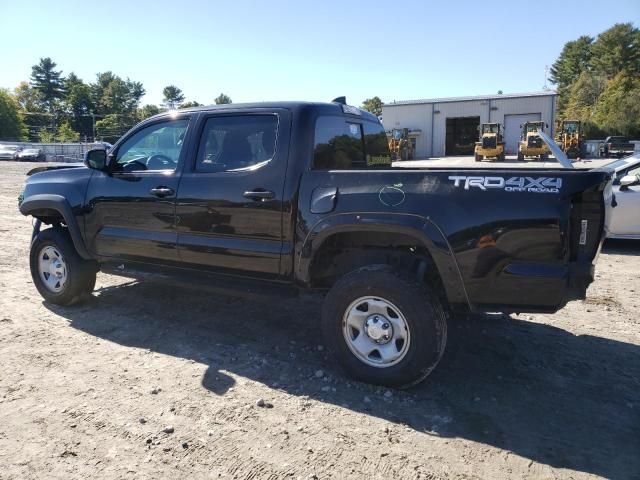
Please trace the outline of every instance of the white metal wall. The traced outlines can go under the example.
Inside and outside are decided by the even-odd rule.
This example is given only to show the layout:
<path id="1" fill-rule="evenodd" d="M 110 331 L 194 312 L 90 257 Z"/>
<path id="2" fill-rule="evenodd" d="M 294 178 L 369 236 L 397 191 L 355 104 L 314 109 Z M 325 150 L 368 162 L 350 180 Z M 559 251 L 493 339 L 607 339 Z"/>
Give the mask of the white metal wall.
<path id="1" fill-rule="evenodd" d="M 445 98 L 442 102 L 404 105 L 387 104 L 383 106 L 382 121 L 386 130 L 397 128 L 407 128 L 423 131 L 417 139 L 416 148 L 416 158 L 440 157 L 445 155 L 446 127 L 446 118 L 451 117 L 467 117 L 480 116 L 480 122 L 494 122 L 505 123 L 505 115 L 530 114 L 538 114 L 542 120 L 549 124 L 549 131 L 552 136 L 555 110 L 555 95 L 541 95 L 537 96 L 510 98 L 480 98 L 467 101 L 447 102 Z"/>

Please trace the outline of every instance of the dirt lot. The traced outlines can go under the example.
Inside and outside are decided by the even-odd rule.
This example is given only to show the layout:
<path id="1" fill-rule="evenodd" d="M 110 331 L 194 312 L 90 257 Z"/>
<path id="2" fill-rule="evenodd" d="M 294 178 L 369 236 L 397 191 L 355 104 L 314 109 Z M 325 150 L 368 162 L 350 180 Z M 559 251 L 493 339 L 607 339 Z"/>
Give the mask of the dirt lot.
<path id="1" fill-rule="evenodd" d="M 390 391 L 348 381 L 327 359 L 318 328 L 318 299 L 311 297 L 268 304 L 137 283 L 100 274 L 95 295 L 85 304 L 64 309 L 41 302 L 27 271 L 30 221 L 18 213 L 16 202 L 28 164 L 0 163 L 0 413 L 0 479 L 65 478 L 363 478 L 372 479 L 411 478 L 640 478 L 640 243 L 609 243 L 599 259 L 597 279 L 584 302 L 574 302 L 556 315 L 486 315 L 452 321 L 449 347 L 437 371 L 424 383 L 408 392 Z"/>

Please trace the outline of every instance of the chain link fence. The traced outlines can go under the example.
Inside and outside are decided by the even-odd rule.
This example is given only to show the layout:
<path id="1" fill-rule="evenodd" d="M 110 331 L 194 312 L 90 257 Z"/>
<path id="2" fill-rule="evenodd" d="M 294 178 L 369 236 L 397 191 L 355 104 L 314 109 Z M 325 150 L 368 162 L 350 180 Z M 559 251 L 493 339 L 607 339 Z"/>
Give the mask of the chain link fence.
<path id="1" fill-rule="evenodd" d="M 109 148 L 110 144 L 100 142 L 92 143 L 46 143 L 24 142 L 10 142 L 2 141 L 0 144 L 13 145 L 17 145 L 26 148 L 36 148 L 41 150 L 44 156 L 45 161 L 50 162 L 62 162 L 67 163 L 82 162 L 84 158 L 84 154 L 89 150 L 99 148 Z"/>

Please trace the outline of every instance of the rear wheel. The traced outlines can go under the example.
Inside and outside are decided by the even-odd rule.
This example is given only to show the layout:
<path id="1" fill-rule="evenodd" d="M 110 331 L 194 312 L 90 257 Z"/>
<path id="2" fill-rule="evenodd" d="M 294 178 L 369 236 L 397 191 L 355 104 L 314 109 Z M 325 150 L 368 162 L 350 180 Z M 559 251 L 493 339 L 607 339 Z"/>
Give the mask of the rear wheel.
<path id="1" fill-rule="evenodd" d="M 477 162 L 481 162 L 483 159 L 483 155 L 477 154 L 475 154 L 475 161 Z"/>
<path id="2" fill-rule="evenodd" d="M 322 314 L 323 331 L 327 344 L 331 346 L 340 365 L 349 375 L 363 382 L 401 388 L 412 386 L 427 377 L 438 363 L 444 352 L 447 332 L 446 316 L 441 302 L 428 286 L 421 282 L 407 278 L 385 265 L 372 265 L 355 270 L 338 280 L 326 297 Z"/>
<path id="3" fill-rule="evenodd" d="M 40 232 L 32 242 L 30 254 L 30 268 L 34 284 L 41 295 L 46 301 L 61 305 L 69 305 L 78 301 L 83 295 L 92 291 L 95 285 L 96 277 L 96 269 L 94 263 L 83 259 L 79 256 L 66 230 L 62 228 L 51 228 Z"/>
<path id="4" fill-rule="evenodd" d="M 518 153 L 517 160 L 520 161 L 524 161 L 524 155 L 520 150 Z"/>

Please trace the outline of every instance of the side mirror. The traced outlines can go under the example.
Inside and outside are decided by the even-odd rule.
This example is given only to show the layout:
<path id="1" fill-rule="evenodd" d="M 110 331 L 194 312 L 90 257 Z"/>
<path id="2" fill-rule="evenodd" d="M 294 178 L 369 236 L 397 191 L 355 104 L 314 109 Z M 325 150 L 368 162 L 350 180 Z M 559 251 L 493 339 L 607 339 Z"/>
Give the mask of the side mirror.
<path id="1" fill-rule="evenodd" d="M 626 175 L 620 179 L 620 183 L 621 187 L 623 187 L 627 188 L 631 186 L 636 185 L 640 183 L 640 179 L 635 175 Z"/>
<path id="2" fill-rule="evenodd" d="M 100 170 L 105 170 L 107 166 L 107 153 L 105 149 L 93 149 L 86 152 L 84 158 L 84 164 L 89 168 Z"/>

